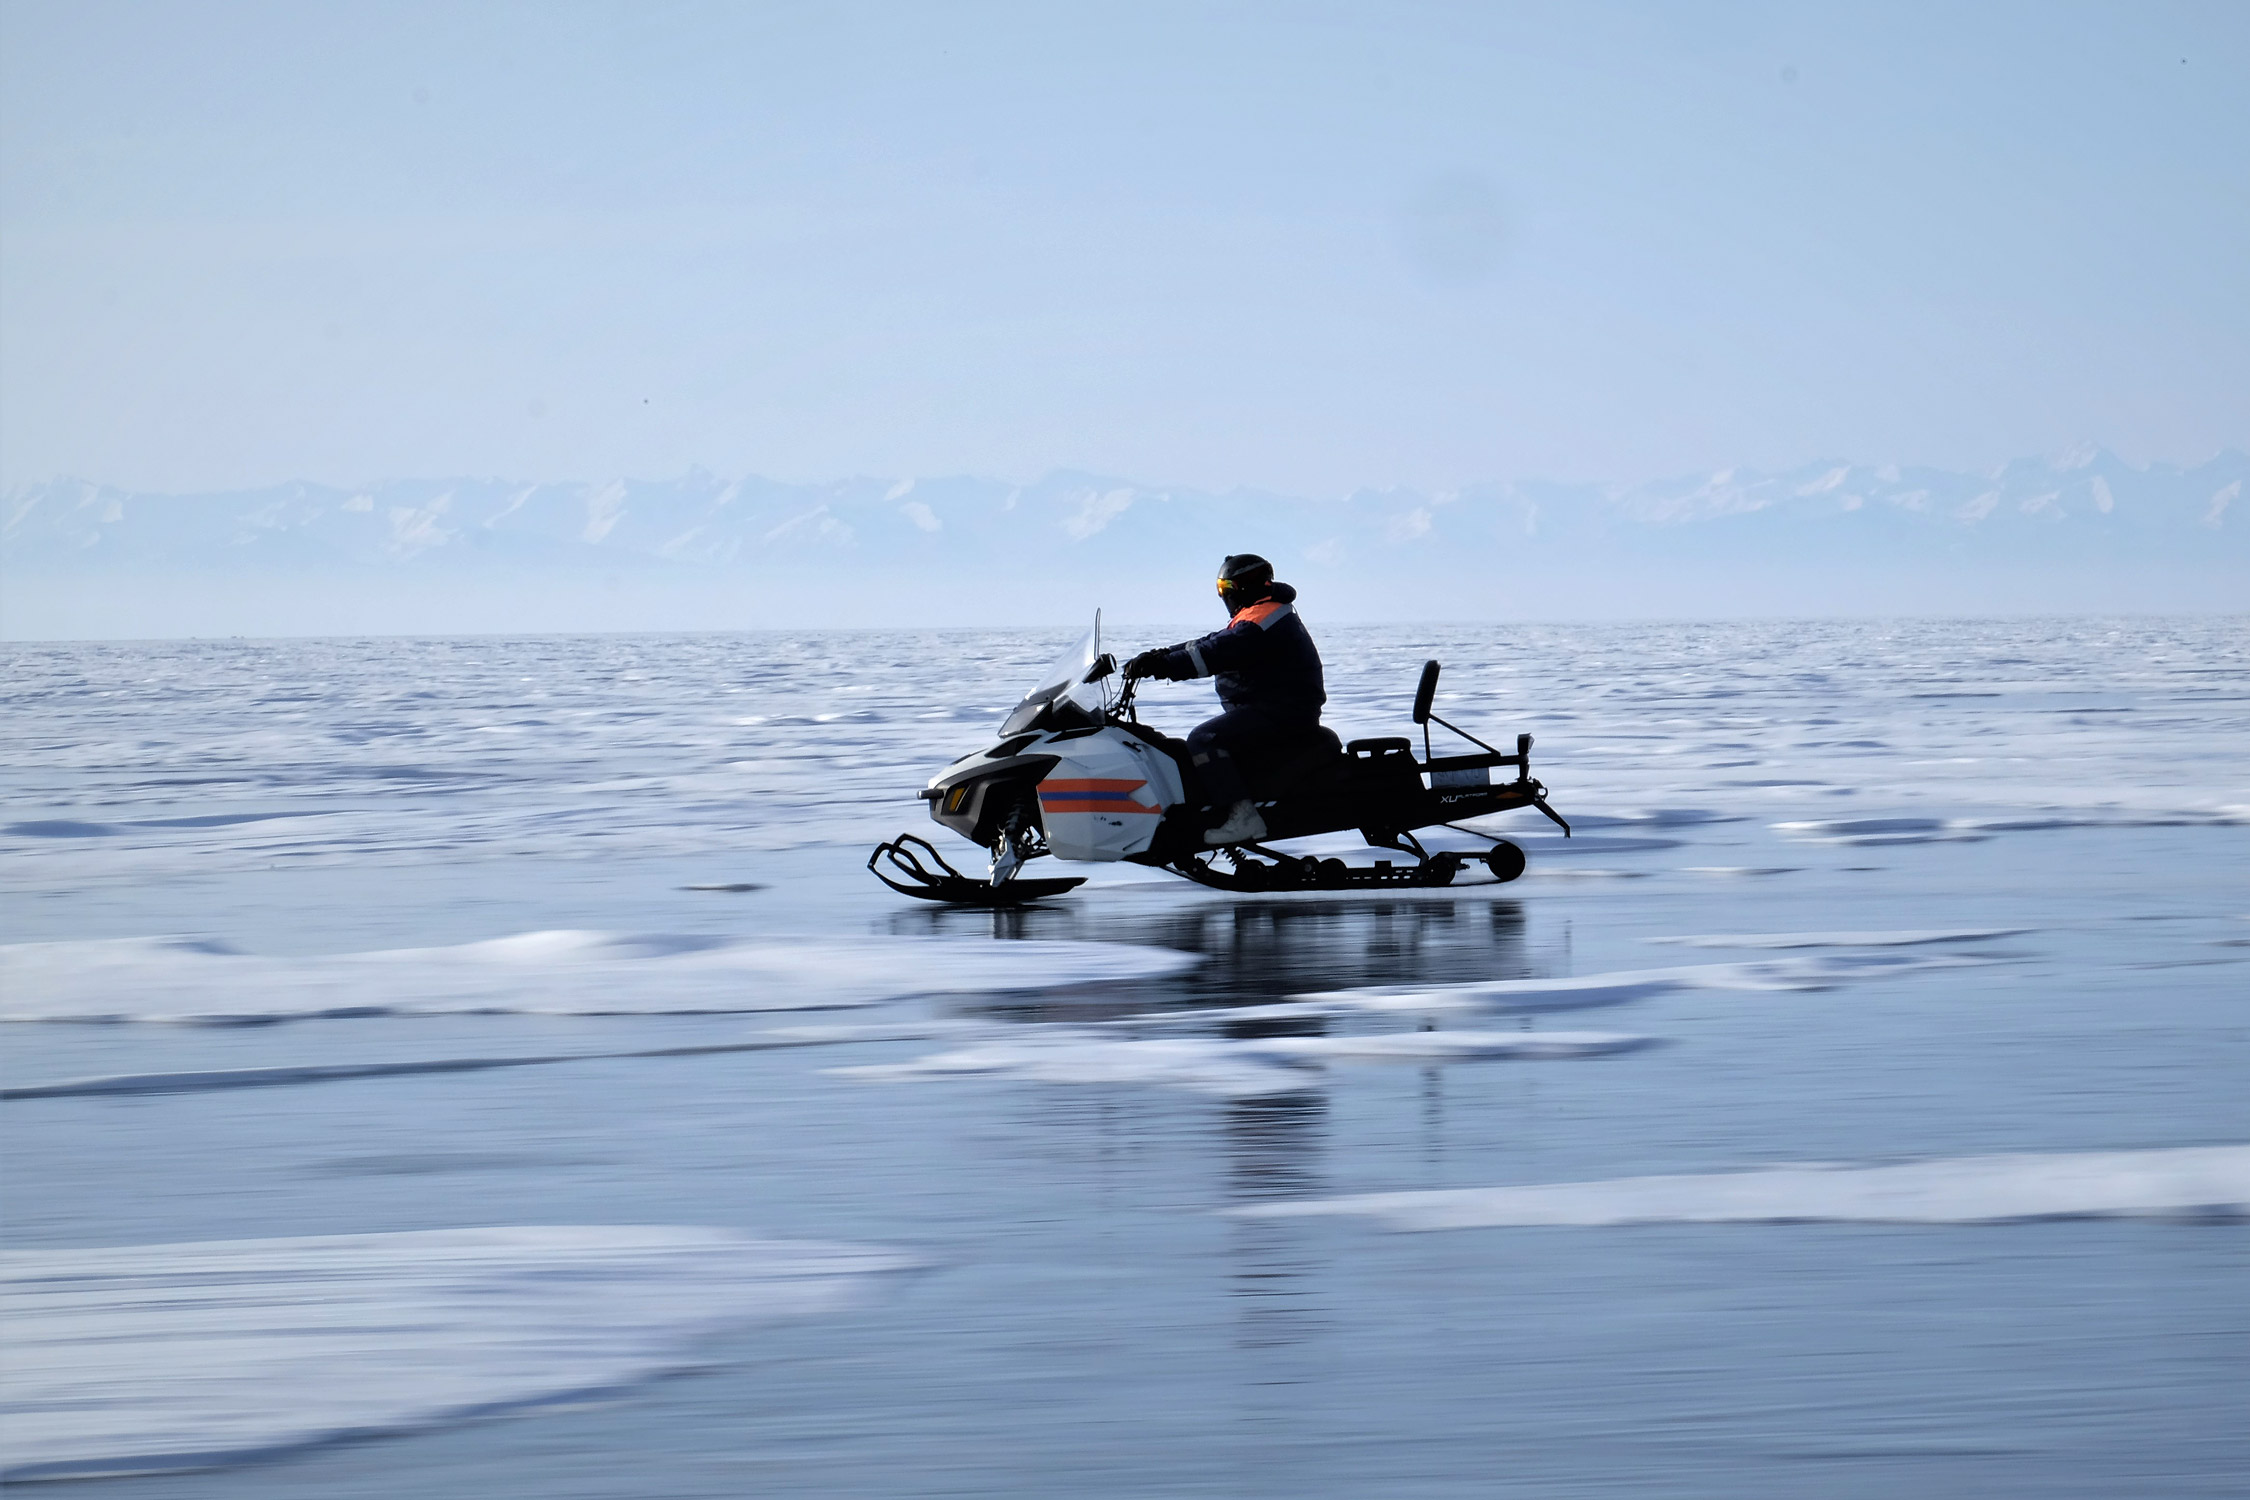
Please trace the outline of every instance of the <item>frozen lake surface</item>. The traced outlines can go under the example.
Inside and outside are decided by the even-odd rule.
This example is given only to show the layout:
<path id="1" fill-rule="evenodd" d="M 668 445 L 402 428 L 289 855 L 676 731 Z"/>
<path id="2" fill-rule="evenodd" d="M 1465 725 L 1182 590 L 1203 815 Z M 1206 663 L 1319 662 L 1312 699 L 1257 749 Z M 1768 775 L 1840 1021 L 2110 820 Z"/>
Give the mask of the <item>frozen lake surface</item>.
<path id="1" fill-rule="evenodd" d="M 1051 906 L 994 916 L 898 899 L 861 868 L 872 841 L 927 822 L 913 791 L 990 729 L 1068 631 L 8 646 L 0 1102 L 7 1138 L 4 1465 L 97 1496 L 1115 1495 L 2234 1496 L 2250 1481 L 2250 620 L 1319 629 L 1340 731 L 1401 733 L 1420 661 L 1446 661 L 1439 712 L 1484 734 L 1536 733 L 1535 767 L 1580 836 L 1513 814 L 1531 868 L 1511 886 L 1243 899 L 1117 868 Z M 1148 717 L 1182 730 L 1207 711 L 1206 686 L 1151 687 Z M 1126 650 L 1179 637 L 1179 628 L 1111 631 Z"/>

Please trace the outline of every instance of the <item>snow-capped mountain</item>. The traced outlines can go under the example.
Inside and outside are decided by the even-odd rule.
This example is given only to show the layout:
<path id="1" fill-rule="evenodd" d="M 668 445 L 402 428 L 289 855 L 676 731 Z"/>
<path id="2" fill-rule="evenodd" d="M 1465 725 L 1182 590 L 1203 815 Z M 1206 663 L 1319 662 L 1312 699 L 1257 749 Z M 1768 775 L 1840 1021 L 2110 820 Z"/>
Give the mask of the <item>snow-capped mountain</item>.
<path id="1" fill-rule="evenodd" d="M 1339 613 L 1370 617 L 2126 609 L 2250 608 L 2250 456 L 2231 450 L 2197 466 L 2131 465 L 2098 448 L 1978 474 L 1823 462 L 1776 474 L 1743 470 L 1633 486 L 1527 483 L 1477 485 L 1454 492 L 1363 491 L 1337 501 L 1163 488 L 1067 471 L 1025 486 L 974 478 L 787 483 L 693 472 L 678 480 L 527 484 L 492 480 L 401 480 L 352 489 L 301 483 L 227 494 L 151 495 L 69 480 L 28 487 L 6 497 L 0 561 L 15 596 L 8 633 L 53 634 L 34 618 L 44 597 L 77 597 L 102 582 L 205 579 L 278 586 L 313 581 L 376 602 L 396 584 L 573 589 L 594 578 L 609 590 L 716 606 L 651 615 L 648 624 L 1037 619 L 1100 594 L 1116 602 L 1198 581 L 1223 552 L 1257 549 Z M 855 609 L 819 607 L 851 596 Z"/>

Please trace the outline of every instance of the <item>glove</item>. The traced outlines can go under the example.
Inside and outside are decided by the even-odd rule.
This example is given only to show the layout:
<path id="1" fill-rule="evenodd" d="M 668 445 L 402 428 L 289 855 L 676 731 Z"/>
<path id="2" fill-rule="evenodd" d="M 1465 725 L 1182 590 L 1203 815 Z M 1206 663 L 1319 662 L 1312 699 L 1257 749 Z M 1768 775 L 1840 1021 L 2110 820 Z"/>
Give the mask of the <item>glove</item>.
<path id="1" fill-rule="evenodd" d="M 1168 648 L 1155 648 L 1136 655 L 1125 665 L 1124 674 L 1128 679 L 1170 676 L 1166 669 L 1170 652 Z"/>

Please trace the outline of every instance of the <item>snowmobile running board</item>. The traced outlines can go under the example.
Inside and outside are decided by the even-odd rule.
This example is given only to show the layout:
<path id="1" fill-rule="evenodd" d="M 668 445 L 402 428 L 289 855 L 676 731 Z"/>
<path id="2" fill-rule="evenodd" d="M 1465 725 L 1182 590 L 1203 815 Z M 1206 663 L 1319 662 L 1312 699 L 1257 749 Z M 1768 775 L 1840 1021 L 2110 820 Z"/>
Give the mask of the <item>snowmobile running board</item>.
<path id="1" fill-rule="evenodd" d="M 1083 884 L 1085 877 L 1042 879 L 1013 879 L 997 885 L 962 874 L 951 866 L 927 840 L 912 834 L 903 834 L 874 848 L 866 867 L 889 888 L 906 895 L 949 904 L 988 907 L 1013 907 L 1057 896 Z M 924 861 L 924 856 L 938 867 L 933 871 Z M 885 872 L 884 863 L 901 878 Z"/>

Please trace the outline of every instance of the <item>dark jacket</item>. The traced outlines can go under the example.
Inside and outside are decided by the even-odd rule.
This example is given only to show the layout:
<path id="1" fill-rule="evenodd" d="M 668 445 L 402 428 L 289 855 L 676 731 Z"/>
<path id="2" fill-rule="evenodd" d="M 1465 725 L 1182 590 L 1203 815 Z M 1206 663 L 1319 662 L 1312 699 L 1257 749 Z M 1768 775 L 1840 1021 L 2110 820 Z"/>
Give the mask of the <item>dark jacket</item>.
<path id="1" fill-rule="evenodd" d="M 1163 675 L 1175 680 L 1212 675 L 1219 698 L 1228 709 L 1253 709 L 1286 720 L 1316 723 L 1326 696 L 1321 661 L 1307 629 L 1292 607 L 1297 592 L 1287 584 L 1274 584 L 1267 597 L 1237 612 L 1225 628 L 1169 650 Z"/>

